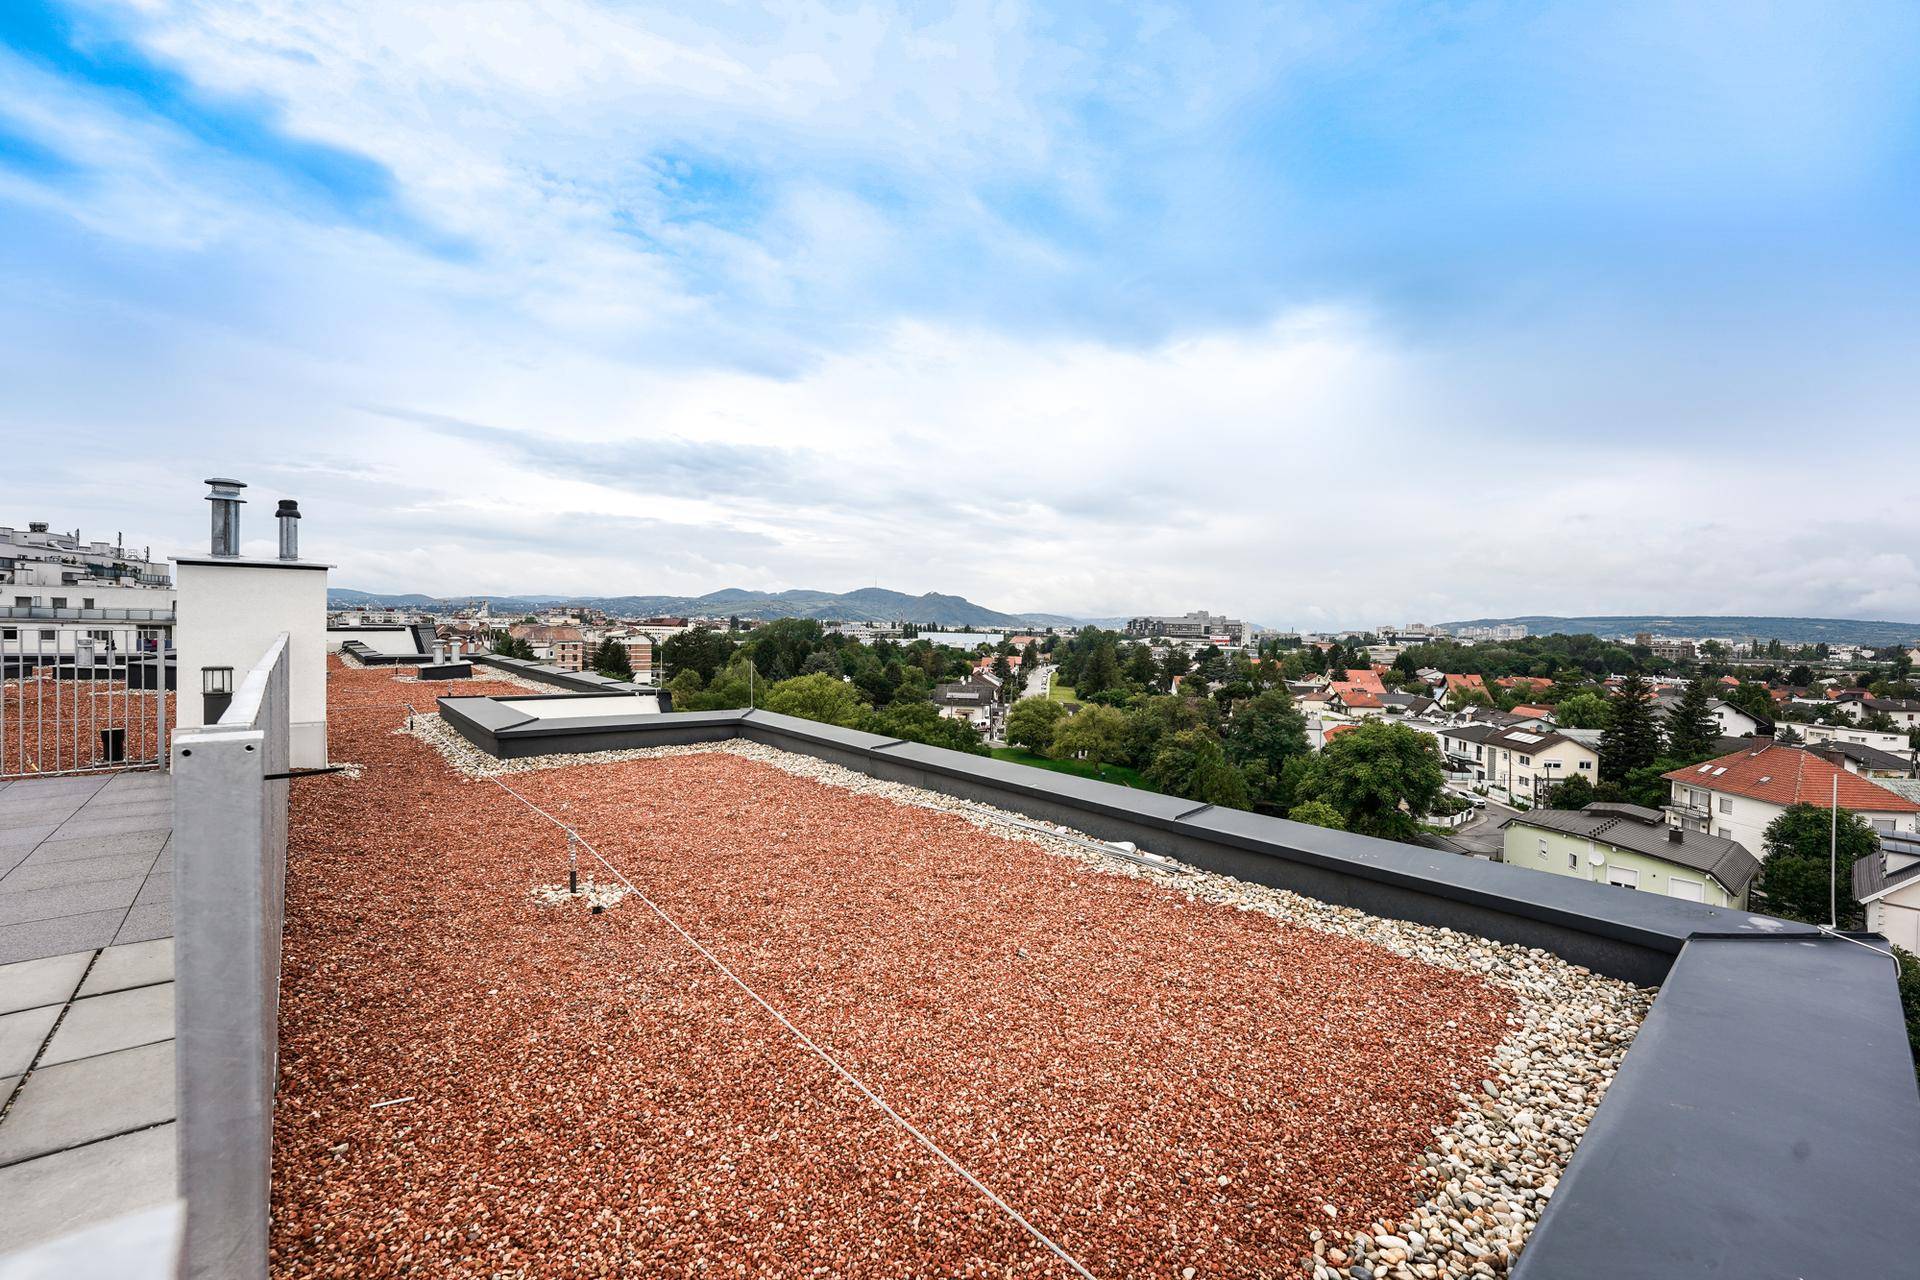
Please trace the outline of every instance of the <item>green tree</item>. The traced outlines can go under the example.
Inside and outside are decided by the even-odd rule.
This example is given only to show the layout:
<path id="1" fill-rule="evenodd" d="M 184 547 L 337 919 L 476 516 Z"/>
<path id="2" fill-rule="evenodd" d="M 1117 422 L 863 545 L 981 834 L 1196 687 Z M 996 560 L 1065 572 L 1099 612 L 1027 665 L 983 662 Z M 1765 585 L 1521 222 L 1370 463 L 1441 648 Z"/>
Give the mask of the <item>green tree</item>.
<path id="1" fill-rule="evenodd" d="M 1418 836 L 1418 818 L 1438 804 L 1444 781 L 1443 765 L 1434 738 L 1403 725 L 1371 720 L 1331 739 L 1315 761 L 1315 769 L 1301 784 L 1296 801 L 1323 800 L 1340 813 L 1348 831 L 1409 842 Z"/>
<path id="2" fill-rule="evenodd" d="M 690 670 L 697 672 L 704 683 L 710 684 L 732 656 L 736 645 L 725 635 L 703 625 L 669 637 L 660 646 L 661 659 L 666 679 L 670 682 L 683 671 Z"/>
<path id="3" fill-rule="evenodd" d="M 1113 642 L 1110 638 L 1099 640 L 1088 655 L 1072 687 L 1081 698 L 1089 698 L 1114 688 L 1120 681 L 1120 672 Z"/>
<path id="4" fill-rule="evenodd" d="M 1022 699 L 1015 703 L 1009 712 L 1006 724 L 1006 738 L 1010 744 L 1021 746 L 1041 755 L 1050 754 L 1053 748 L 1056 727 L 1068 714 L 1065 705 L 1051 699 L 1034 697 Z"/>
<path id="5" fill-rule="evenodd" d="M 1666 714 L 1664 725 L 1668 752 L 1676 758 L 1711 753 L 1719 734 L 1719 723 L 1709 706 L 1708 684 L 1703 678 L 1690 681 L 1677 703 Z"/>
<path id="6" fill-rule="evenodd" d="M 1840 928 L 1860 928 L 1863 912 L 1852 892 L 1852 863 L 1877 851 L 1880 843 L 1870 824 L 1852 811 L 1840 810 L 1836 818 L 1831 809 L 1811 804 L 1795 804 L 1770 823 L 1763 834 L 1764 862 L 1758 886 L 1762 911 L 1807 923 L 1826 923 L 1829 918 L 1830 900 L 1836 909 Z M 1834 851 L 1830 864 L 1830 840 Z"/>
<path id="7" fill-rule="evenodd" d="M 1162 744 L 1146 772 L 1147 781 L 1163 792 L 1188 798 L 1201 803 L 1243 809 L 1248 806 L 1249 796 L 1245 780 L 1229 760 L 1218 737 L 1207 730 L 1188 730 L 1176 734 Z"/>
<path id="8" fill-rule="evenodd" d="M 529 660 L 534 660 L 534 653 L 530 644 L 524 639 L 512 636 L 503 631 L 496 634 L 492 648 L 494 654 L 502 657 Z"/>
<path id="9" fill-rule="evenodd" d="M 1607 728 L 1611 721 L 1611 712 L 1606 699 L 1595 693 L 1582 690 L 1561 701 L 1555 708 L 1555 720 L 1561 727 L 1590 730 Z"/>
<path id="10" fill-rule="evenodd" d="M 758 704 L 765 710 L 845 727 L 856 727 L 866 719 L 868 709 L 861 701 L 853 686 L 833 676 L 815 674 L 800 676 L 778 682 L 762 691 Z"/>
<path id="11" fill-rule="evenodd" d="M 611 638 L 606 638 L 599 642 L 594 651 L 590 663 L 592 670 L 610 678 L 624 681 L 631 680 L 633 674 L 627 649 L 623 643 Z"/>
<path id="12" fill-rule="evenodd" d="M 811 619 L 783 618 L 765 624 L 752 631 L 742 647 L 750 656 L 761 678 L 771 681 L 781 681 L 800 674 L 807 658 L 823 644 L 823 633 L 820 623 Z"/>
<path id="13" fill-rule="evenodd" d="M 1118 710 L 1094 704 L 1086 704 L 1056 725 L 1053 740 L 1053 756 L 1060 759 L 1079 759 L 1099 764 L 1123 763 L 1127 758 L 1127 717 Z"/>
<path id="14" fill-rule="evenodd" d="M 1286 763 L 1291 759 L 1306 756 L 1309 752 L 1304 719 L 1287 694 L 1278 690 L 1265 691 L 1236 705 L 1224 739 L 1228 758 L 1245 776 L 1253 801 L 1264 807 L 1278 807 L 1288 799 L 1284 785 Z"/>
<path id="15" fill-rule="evenodd" d="M 1329 829 L 1346 830 L 1346 824 L 1339 811 L 1323 801 L 1313 800 L 1296 805 L 1289 809 L 1286 815 L 1290 820 Z"/>
<path id="16" fill-rule="evenodd" d="M 1576 774 L 1568 777 L 1541 797 L 1541 806 L 1555 809 L 1570 810 L 1582 809 L 1599 798 L 1595 787 L 1586 777 Z"/>
<path id="17" fill-rule="evenodd" d="M 873 732 L 909 741 L 980 755 L 990 754 L 976 730 L 965 720 L 941 716 L 929 701 L 895 702 L 872 714 L 863 726 Z"/>
<path id="18" fill-rule="evenodd" d="M 1159 666 L 1155 661 L 1149 648 L 1145 645 L 1132 645 L 1130 649 L 1126 665 L 1126 675 L 1128 680 L 1145 688 L 1151 688 L 1156 684 L 1159 676 Z"/>
<path id="19" fill-rule="evenodd" d="M 1611 720 L 1604 733 L 1600 749 L 1602 778 L 1611 781 L 1624 781 L 1630 773 L 1652 763 L 1660 754 L 1660 735 L 1653 711 L 1651 687 L 1637 672 L 1628 676 L 1613 701 Z"/>
<path id="20" fill-rule="evenodd" d="M 810 654 L 802 664 L 800 673 L 804 675 L 821 674 L 835 676 L 842 674 L 842 668 L 839 659 L 831 652 L 823 649 Z"/>

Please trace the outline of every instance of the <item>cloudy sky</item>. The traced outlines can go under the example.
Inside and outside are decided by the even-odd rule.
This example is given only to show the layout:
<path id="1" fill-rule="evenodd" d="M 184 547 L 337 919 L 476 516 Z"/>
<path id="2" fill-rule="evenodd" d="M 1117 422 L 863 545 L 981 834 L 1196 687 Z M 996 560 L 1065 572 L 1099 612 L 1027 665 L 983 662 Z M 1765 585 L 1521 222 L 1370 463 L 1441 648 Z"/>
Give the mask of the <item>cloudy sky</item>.
<path id="1" fill-rule="evenodd" d="M 265 549 L 272 498 L 300 498 L 308 551 L 338 563 L 336 586 L 435 592 L 693 593 L 724 587 L 954 591 L 994 607 L 1103 615 L 1209 607 L 1276 624 L 1356 624 L 1533 612 L 1755 612 L 1920 620 L 1920 9 L 1896 3 L 1167 5 L 622 3 L 365 0 L 4 0 L 0 24 L 0 524 L 39 519 L 179 551 L 205 540 L 201 478 L 226 473 L 251 482 L 250 532 Z"/>

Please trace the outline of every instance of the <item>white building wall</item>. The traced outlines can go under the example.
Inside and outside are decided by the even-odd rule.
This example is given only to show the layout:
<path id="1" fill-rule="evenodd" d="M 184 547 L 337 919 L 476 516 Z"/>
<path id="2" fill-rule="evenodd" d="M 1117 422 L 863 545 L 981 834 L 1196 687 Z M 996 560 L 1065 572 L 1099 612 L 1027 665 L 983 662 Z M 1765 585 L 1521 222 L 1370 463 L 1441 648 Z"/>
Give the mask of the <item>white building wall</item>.
<path id="1" fill-rule="evenodd" d="M 236 681 L 259 660 L 276 635 L 288 634 L 292 765 L 297 768 L 320 767 L 326 763 L 327 565 L 269 560 L 176 557 L 177 617 L 175 639 L 178 667 L 177 719 L 181 729 L 203 724 L 202 670 L 211 667 L 232 667 Z"/>

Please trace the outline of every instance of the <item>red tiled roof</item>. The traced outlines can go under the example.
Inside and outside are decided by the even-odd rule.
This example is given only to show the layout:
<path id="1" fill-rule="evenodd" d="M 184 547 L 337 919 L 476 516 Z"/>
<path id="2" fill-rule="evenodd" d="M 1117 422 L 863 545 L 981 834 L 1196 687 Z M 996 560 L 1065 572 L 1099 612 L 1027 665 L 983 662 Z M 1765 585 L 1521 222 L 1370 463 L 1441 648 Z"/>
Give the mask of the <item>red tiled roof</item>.
<path id="1" fill-rule="evenodd" d="M 1336 686 L 1342 701 L 1348 708 L 1380 708 L 1383 704 L 1373 691 L 1350 686 L 1340 687 Z"/>
<path id="2" fill-rule="evenodd" d="M 1345 670 L 1345 684 L 1375 692 L 1384 692 L 1384 686 L 1379 673 L 1370 668 Z"/>
<path id="3" fill-rule="evenodd" d="M 1550 688 L 1553 683 L 1552 679 L 1541 677 L 1511 676 L 1498 678 L 1495 683 L 1500 687 L 1510 689 L 1524 686 L 1533 690 L 1540 690 Z"/>
<path id="4" fill-rule="evenodd" d="M 1535 704 L 1517 704 L 1513 709 L 1513 713 L 1524 716 L 1547 716 L 1552 714 L 1553 708 L 1547 706 Z"/>
<path id="5" fill-rule="evenodd" d="M 1712 791 L 1723 792 L 1784 806 L 1799 803 L 1828 807 L 1834 796 L 1834 779 L 1838 779 L 1838 802 L 1843 809 L 1870 812 L 1920 812 L 1920 805 L 1807 751 L 1775 744 L 1741 751 L 1705 763 L 1667 772 L 1662 778 Z"/>
<path id="6" fill-rule="evenodd" d="M 1485 692 L 1485 685 L 1483 677 L 1478 674 L 1457 674 L 1447 673 L 1444 677 L 1448 691 L 1456 691 L 1464 688 Z"/>
<path id="7" fill-rule="evenodd" d="M 1339 723 L 1327 727 L 1324 734 L 1323 741 L 1328 740 L 1340 733 L 1355 729 L 1357 725 L 1349 723 Z"/>
<path id="8" fill-rule="evenodd" d="M 1733 687 L 1739 686 L 1741 682 L 1735 677 L 1731 675 L 1724 675 L 1719 678 L 1719 683 L 1724 686 Z"/>

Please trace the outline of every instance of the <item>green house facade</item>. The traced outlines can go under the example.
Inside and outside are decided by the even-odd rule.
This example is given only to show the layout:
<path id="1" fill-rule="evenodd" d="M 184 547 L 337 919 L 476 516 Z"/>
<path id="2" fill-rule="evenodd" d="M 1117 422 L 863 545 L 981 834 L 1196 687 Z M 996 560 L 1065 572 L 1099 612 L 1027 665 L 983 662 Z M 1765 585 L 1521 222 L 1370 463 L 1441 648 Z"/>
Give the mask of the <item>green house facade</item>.
<path id="1" fill-rule="evenodd" d="M 1761 863 L 1741 845 L 1729 839 L 1670 826 L 1659 811 L 1626 804 L 1595 803 L 1582 810 L 1535 810 L 1513 816 L 1504 826 L 1503 859 L 1507 864 L 1718 906 L 1743 909 Z"/>

